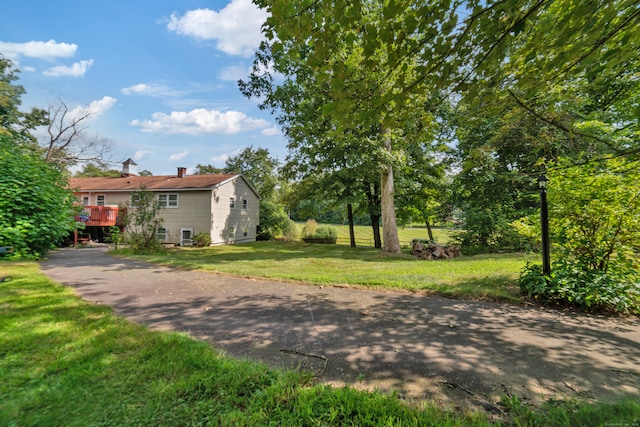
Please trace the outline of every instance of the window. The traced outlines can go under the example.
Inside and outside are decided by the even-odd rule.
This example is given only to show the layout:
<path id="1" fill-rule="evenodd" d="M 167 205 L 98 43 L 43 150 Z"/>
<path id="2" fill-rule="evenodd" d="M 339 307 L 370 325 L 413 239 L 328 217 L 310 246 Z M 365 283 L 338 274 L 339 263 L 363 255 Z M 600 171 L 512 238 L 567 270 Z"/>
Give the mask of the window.
<path id="1" fill-rule="evenodd" d="M 248 201 L 245 199 L 243 199 L 242 204 L 242 209 L 245 210 L 247 209 L 248 205 Z"/>
<path id="2" fill-rule="evenodd" d="M 178 194 L 159 194 L 158 196 L 158 200 L 161 206 L 165 208 L 177 208 L 178 206 Z"/>
<path id="3" fill-rule="evenodd" d="M 163 227 L 159 227 L 156 232 L 156 238 L 158 241 L 165 242 L 167 239 L 167 229 Z"/>
<path id="4" fill-rule="evenodd" d="M 231 209 L 235 209 L 235 197 L 230 197 L 230 207 Z"/>
<path id="5" fill-rule="evenodd" d="M 96 205 L 99 206 L 105 206 L 105 195 L 97 195 L 96 198 Z"/>
<path id="6" fill-rule="evenodd" d="M 83 196 L 82 203 L 84 206 L 88 206 L 90 202 L 90 200 L 89 196 Z"/>
<path id="7" fill-rule="evenodd" d="M 247 237 L 248 235 L 248 228 L 249 227 L 245 226 L 243 228 L 243 237 Z"/>
<path id="8" fill-rule="evenodd" d="M 229 239 L 233 239 L 235 236 L 235 228 L 233 227 L 232 226 L 229 230 Z"/>
<path id="9" fill-rule="evenodd" d="M 136 207 L 138 203 L 139 203 L 141 198 L 141 194 L 139 193 L 132 193 L 131 196 L 131 207 Z"/>

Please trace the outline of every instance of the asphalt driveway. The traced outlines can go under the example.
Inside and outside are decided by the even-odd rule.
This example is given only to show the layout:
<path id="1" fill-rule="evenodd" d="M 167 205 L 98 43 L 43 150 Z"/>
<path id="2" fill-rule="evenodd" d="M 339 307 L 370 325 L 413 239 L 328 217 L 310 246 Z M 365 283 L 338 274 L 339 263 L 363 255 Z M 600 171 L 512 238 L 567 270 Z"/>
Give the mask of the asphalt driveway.
<path id="1" fill-rule="evenodd" d="M 56 281 L 74 288 L 83 299 L 113 307 L 116 313 L 153 329 L 184 331 L 236 357 L 245 357 L 276 366 L 314 371 L 320 381 L 336 385 L 346 384 L 397 392 L 407 400 L 429 400 L 456 405 L 469 403 L 490 408 L 505 394 L 514 394 L 533 402 L 548 398 L 614 398 L 622 396 L 640 396 L 640 319 L 583 315 L 546 309 L 485 302 L 472 302 L 414 295 L 410 293 L 384 292 L 245 279 L 204 272 L 179 270 L 108 256 L 103 248 L 57 250 L 41 263 L 42 271 Z"/>

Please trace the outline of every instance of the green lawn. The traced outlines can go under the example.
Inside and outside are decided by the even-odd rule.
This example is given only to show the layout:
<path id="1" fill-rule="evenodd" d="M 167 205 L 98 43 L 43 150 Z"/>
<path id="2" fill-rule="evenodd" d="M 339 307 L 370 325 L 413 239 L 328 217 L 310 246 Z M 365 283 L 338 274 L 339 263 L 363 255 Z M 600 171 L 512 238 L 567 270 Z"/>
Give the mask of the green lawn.
<path id="1" fill-rule="evenodd" d="M 346 245 L 307 244 L 295 242 L 255 242 L 255 243 L 198 248 L 192 247 L 177 248 L 151 255 L 137 255 L 133 257 L 161 264 L 184 268 L 214 271 L 234 275 L 304 282 L 311 284 L 335 284 L 359 286 L 371 288 L 393 288 L 417 292 L 434 293 L 457 298 L 499 300 L 516 302 L 521 300 L 519 287 L 517 283 L 519 273 L 528 261 L 537 260 L 535 256 L 520 254 L 483 255 L 445 260 L 429 261 L 418 259 L 407 252 L 400 254 L 387 254 L 373 248 L 351 248 Z"/>
<path id="2" fill-rule="evenodd" d="M 414 226 L 410 227 L 403 227 L 398 229 L 398 237 L 400 242 L 403 247 L 409 247 L 412 240 L 416 238 L 423 239 L 428 239 L 428 230 L 423 226 Z M 366 247 L 373 247 L 374 245 L 372 226 L 354 226 L 354 233 L 357 246 Z M 451 229 L 437 228 L 432 228 L 435 241 L 442 244 L 447 244 L 451 239 Z M 346 245 L 350 244 L 349 230 L 348 225 L 329 225 L 338 231 L 338 238 L 337 243 Z M 299 229 L 301 230 L 305 223 L 298 223 Z"/>
<path id="3" fill-rule="evenodd" d="M 583 426 L 630 423 L 640 419 L 640 405 L 632 400 L 596 404 L 551 402 L 538 408 L 530 408 L 515 397 L 503 401 L 505 414 L 501 420 L 492 420 L 485 413 L 461 413 L 432 404 L 410 405 L 395 396 L 317 385 L 307 374 L 275 370 L 257 363 L 229 358 L 203 342 L 196 341 L 184 334 L 151 331 L 114 315 L 109 308 L 86 302 L 75 295 L 72 289 L 56 284 L 40 273 L 36 263 L 0 262 L 0 277 L 13 276 L 13 281 L 0 282 L 0 426 L 133 426 L 233 425 L 326 426 L 468 426 L 513 425 Z"/>

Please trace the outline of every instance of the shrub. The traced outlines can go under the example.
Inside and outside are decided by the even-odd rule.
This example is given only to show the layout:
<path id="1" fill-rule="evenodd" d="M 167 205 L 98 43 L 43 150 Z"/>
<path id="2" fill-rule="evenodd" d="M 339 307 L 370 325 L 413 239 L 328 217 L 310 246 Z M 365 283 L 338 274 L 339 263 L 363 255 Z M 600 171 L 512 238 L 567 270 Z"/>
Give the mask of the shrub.
<path id="1" fill-rule="evenodd" d="M 314 234 L 315 237 L 330 238 L 332 238 L 336 239 L 337 237 L 337 230 L 333 227 L 328 226 L 326 225 L 322 225 L 317 228 Z"/>
<path id="2" fill-rule="evenodd" d="M 304 226 L 302 231 L 303 237 L 310 237 L 314 236 L 315 233 L 318 226 L 317 222 L 313 219 L 308 219 Z"/>
<path id="3" fill-rule="evenodd" d="M 548 303 L 566 304 L 587 310 L 601 310 L 619 313 L 629 313 L 640 314 L 640 276 L 637 272 L 621 275 L 597 270 L 581 268 L 574 263 L 564 260 L 552 263 L 552 272 L 550 277 L 543 277 L 541 265 L 528 263 L 522 272 L 520 278 L 520 289 L 529 296 Z"/>
<path id="4" fill-rule="evenodd" d="M 266 200 L 260 203 L 260 222 L 257 228 L 257 234 L 256 239 L 264 241 L 273 240 L 279 235 L 283 234 L 289 223 L 289 218 L 284 210 L 283 206 L 275 202 Z"/>
<path id="5" fill-rule="evenodd" d="M 209 234 L 207 233 L 198 233 L 193 236 L 193 244 L 198 247 L 203 247 L 212 245 L 211 244 L 211 238 Z"/>
<path id="6" fill-rule="evenodd" d="M 126 241 L 134 253 L 150 253 L 162 249 L 162 245 L 158 240 L 156 236 L 157 231 L 162 225 L 161 211 L 164 209 L 153 193 L 142 187 L 139 190 L 132 192 L 132 201 L 135 201 L 135 207 L 130 203 L 125 217 L 127 232 Z"/>
<path id="7" fill-rule="evenodd" d="M 19 140 L 8 134 L 0 127 L 0 162 L 2 169 L 0 176 L 0 246 L 10 246 L 14 248 L 13 253 L 9 254 L 11 258 L 37 258 L 60 243 L 73 230 L 74 224 L 73 195 L 67 187 L 66 177 L 54 164 L 44 161 L 39 153 L 22 146 Z"/>
<path id="8" fill-rule="evenodd" d="M 288 227 L 284 230 L 283 234 L 286 240 L 290 241 L 294 241 L 298 239 L 300 236 L 300 232 L 297 225 L 294 220 L 289 220 Z"/>
<path id="9" fill-rule="evenodd" d="M 337 240 L 337 230 L 333 227 L 328 226 L 324 225 L 318 226 L 317 225 L 314 220 L 309 220 L 305 226 L 303 241 L 307 243 L 328 243 L 335 244 Z M 308 228 L 306 228 L 309 223 L 309 221 L 313 221 L 312 227 L 310 227 L 314 229 L 314 234 L 308 234 Z M 313 226 L 317 226 L 317 228 Z"/>

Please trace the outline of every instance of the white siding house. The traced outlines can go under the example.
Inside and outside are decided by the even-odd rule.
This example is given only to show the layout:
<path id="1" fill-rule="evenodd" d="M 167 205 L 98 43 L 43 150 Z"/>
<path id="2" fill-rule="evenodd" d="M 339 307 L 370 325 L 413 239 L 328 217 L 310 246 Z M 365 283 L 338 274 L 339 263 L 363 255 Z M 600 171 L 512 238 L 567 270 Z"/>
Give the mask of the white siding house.
<path id="1" fill-rule="evenodd" d="M 186 168 L 179 168 L 176 176 L 138 176 L 130 173 L 133 162 L 123 164 L 123 174 L 119 177 L 70 178 L 69 183 L 79 201 L 84 207 L 84 212 L 80 217 L 85 223 L 89 233 L 93 232 L 93 237 L 102 236 L 104 232 L 101 228 L 122 224 L 119 219 L 124 207 L 131 203 L 131 194 L 143 188 L 154 193 L 156 197 L 165 207 L 161 215 L 164 221 L 162 229 L 158 230 L 158 239 L 168 244 L 191 245 L 193 236 L 199 233 L 209 233 L 213 245 L 220 244 L 255 241 L 259 220 L 260 198 L 253 186 L 240 174 L 186 175 Z"/>

